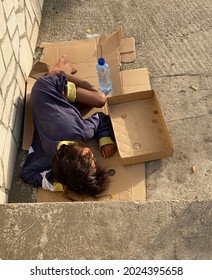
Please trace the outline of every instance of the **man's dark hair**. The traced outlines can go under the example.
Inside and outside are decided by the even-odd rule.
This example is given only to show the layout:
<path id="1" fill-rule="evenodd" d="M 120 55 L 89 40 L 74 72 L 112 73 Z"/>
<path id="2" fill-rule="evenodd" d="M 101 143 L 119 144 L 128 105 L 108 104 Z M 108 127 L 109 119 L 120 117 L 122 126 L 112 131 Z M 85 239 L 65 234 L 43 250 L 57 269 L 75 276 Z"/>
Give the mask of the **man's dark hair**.
<path id="1" fill-rule="evenodd" d="M 109 178 L 107 172 L 103 169 L 97 166 L 95 170 L 91 167 L 91 159 L 86 155 L 82 155 L 82 150 L 87 146 L 82 142 L 76 142 L 66 145 L 63 144 L 57 152 L 52 164 L 52 169 L 55 181 L 59 182 L 66 186 L 69 191 L 74 192 L 81 195 L 95 196 L 102 193 L 107 189 L 109 182 Z"/>

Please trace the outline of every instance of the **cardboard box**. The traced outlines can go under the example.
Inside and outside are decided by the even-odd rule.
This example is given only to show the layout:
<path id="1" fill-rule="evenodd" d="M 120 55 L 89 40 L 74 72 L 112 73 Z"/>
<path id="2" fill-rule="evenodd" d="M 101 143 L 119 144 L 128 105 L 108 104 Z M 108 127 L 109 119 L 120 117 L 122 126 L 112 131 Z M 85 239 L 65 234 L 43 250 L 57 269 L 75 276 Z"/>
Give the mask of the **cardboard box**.
<path id="1" fill-rule="evenodd" d="M 30 94 L 31 88 L 36 79 L 45 74 L 48 69 L 48 65 L 55 65 L 62 55 L 67 55 L 67 61 L 73 64 L 78 71 L 75 75 L 88 81 L 98 87 L 98 79 L 96 71 L 96 65 L 98 57 L 104 57 L 109 65 L 110 69 L 113 88 L 112 92 L 107 97 L 107 103 L 102 109 L 103 112 L 110 114 L 115 134 L 119 152 L 109 159 L 103 159 L 101 155 L 97 144 L 94 139 L 87 144 L 93 149 L 95 156 L 100 164 L 107 169 L 111 177 L 111 184 L 109 190 L 98 199 L 105 200 L 111 199 L 120 200 L 137 200 L 146 201 L 145 176 L 145 168 L 144 161 L 162 158 L 171 155 L 173 151 L 171 142 L 155 93 L 151 90 L 148 71 L 146 68 L 121 71 L 120 66 L 122 62 L 130 62 L 134 61 L 136 57 L 135 50 L 135 42 L 134 38 L 123 38 L 122 30 L 120 28 L 117 32 L 90 40 L 65 42 L 47 43 L 42 43 L 43 54 L 39 62 L 33 67 L 31 72 L 27 87 L 26 105 L 23 144 L 22 148 L 27 150 L 30 147 L 34 128 L 29 105 Z M 38 192 L 38 202 L 51 201 L 66 201 L 62 193 L 53 193 L 45 191 L 40 188 Z M 81 112 L 85 118 L 100 109 L 94 108 L 86 112 Z M 89 197 L 80 197 L 73 194 L 73 200 L 94 200 Z"/>
<path id="2" fill-rule="evenodd" d="M 110 97 L 107 101 L 109 114 L 111 119 L 119 153 L 124 165 L 133 164 L 164 158 L 173 155 L 173 148 L 169 134 L 156 96 L 153 90 L 137 92 L 133 93 Z"/>

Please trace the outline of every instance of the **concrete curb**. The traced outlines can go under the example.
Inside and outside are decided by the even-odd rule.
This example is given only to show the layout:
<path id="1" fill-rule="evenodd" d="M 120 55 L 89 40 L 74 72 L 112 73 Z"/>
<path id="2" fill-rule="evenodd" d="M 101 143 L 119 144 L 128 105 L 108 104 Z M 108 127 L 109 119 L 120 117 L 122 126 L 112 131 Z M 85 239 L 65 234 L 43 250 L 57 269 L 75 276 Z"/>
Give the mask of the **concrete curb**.
<path id="1" fill-rule="evenodd" d="M 5 259 L 98 259 L 212 259 L 212 225 L 210 221 L 212 214 L 212 201 L 153 201 L 144 203 L 138 202 L 87 202 L 65 203 L 37 203 L 0 205 L 0 224 L 1 228 L 0 239 L 4 241 L 0 246 L 0 258 Z"/>

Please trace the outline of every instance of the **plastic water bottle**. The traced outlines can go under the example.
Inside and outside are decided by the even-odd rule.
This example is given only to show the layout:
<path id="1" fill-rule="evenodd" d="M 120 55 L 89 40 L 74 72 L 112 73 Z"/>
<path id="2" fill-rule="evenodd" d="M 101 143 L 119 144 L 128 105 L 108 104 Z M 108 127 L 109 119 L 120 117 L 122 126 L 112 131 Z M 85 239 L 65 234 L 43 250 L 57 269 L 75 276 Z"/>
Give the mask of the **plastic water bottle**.
<path id="1" fill-rule="evenodd" d="M 99 86 L 100 91 L 101 91 L 106 94 L 109 94 L 112 90 L 112 83 L 110 77 L 110 70 L 108 64 L 106 63 L 104 58 L 99 58 L 98 61 L 98 63 L 96 67 L 97 72 L 98 76 Z"/>

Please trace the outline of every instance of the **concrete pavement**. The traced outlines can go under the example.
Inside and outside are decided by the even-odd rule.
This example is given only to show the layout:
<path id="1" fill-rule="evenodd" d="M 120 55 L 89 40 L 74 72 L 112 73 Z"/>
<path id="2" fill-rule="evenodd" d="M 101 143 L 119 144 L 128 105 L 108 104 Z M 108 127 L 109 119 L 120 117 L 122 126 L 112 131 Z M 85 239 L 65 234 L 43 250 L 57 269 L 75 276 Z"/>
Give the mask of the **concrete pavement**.
<path id="1" fill-rule="evenodd" d="M 152 201 L 147 203 L 131 202 L 100 202 L 52 203 L 16 204 L 0 205 L 0 224 L 2 229 L 0 233 L 0 240 L 3 240 L 0 247 L 0 259 L 46 259 L 80 259 L 134 259 L 142 260 L 149 259 L 181 259 L 211 259 L 212 245 L 211 235 L 212 229 L 211 219 L 212 213 L 212 201 Z"/>
<path id="2" fill-rule="evenodd" d="M 174 157 L 146 164 L 147 203 L 123 202 L 35 204 L 16 204 L 2 205 L 0 222 L 3 226 L 0 239 L 4 241 L 0 247 L 0 257 L 12 259 L 44 258 L 108 259 L 212 259 L 211 199 L 212 195 L 212 127 L 212 74 L 212 51 L 211 47 L 212 33 L 212 2 L 208 0 L 192 0 L 173 1 L 165 0 L 141 1 L 137 0 L 111 1 L 96 0 L 88 1 L 61 1 L 45 0 L 38 44 L 44 41 L 62 41 L 76 39 L 84 39 L 92 35 L 109 33 L 121 26 L 126 37 L 134 36 L 136 41 L 137 60 L 133 63 L 122 65 L 123 69 L 145 67 L 149 69 L 152 87 L 156 92 L 163 113 L 174 144 Z M 36 191 L 21 182 L 15 175 L 9 202 L 36 202 Z M 21 152 L 18 157 L 16 172 L 22 165 L 25 153 Z M 85 33 L 89 27 L 92 33 Z M 195 165 L 195 173 L 190 169 Z M 26 250 L 27 243 L 30 249 Z"/>

